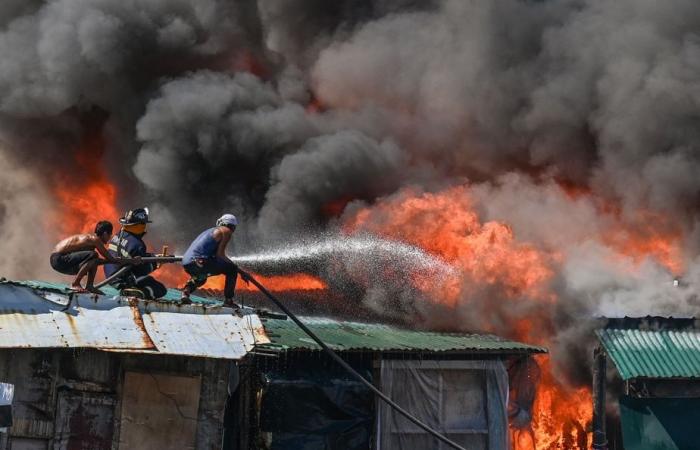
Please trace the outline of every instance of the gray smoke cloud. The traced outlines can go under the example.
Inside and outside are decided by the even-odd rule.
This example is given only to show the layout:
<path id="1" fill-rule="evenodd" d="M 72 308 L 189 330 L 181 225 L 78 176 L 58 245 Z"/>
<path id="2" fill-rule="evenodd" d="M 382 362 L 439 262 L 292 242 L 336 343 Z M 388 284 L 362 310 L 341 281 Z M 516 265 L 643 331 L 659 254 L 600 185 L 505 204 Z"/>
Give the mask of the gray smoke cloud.
<path id="1" fill-rule="evenodd" d="M 619 198 L 627 208 L 649 207 L 686 217 L 694 215 L 699 183 L 694 174 L 698 160 L 696 148 L 698 128 L 692 112 L 697 100 L 695 55 L 699 45 L 693 34 L 695 5 L 687 2 L 658 4 L 630 2 L 603 5 L 586 2 L 470 2 L 452 1 L 433 11 L 392 15 L 367 24 L 348 38 L 324 48 L 312 72 L 314 90 L 324 102 L 341 107 L 380 109 L 406 149 L 427 154 L 439 164 L 456 165 L 464 173 L 488 177 L 519 168 L 544 169 L 564 178 L 589 184 L 602 194 Z M 404 30 L 425 30 L 408 33 Z"/>
<path id="2" fill-rule="evenodd" d="M 299 227 L 307 227 L 314 224 L 314 219 L 320 206 L 343 196 L 355 197 L 369 195 L 375 197 L 384 192 L 389 192 L 399 186 L 400 170 L 405 162 L 405 157 L 394 143 L 389 141 L 378 143 L 360 132 L 345 130 L 311 139 L 297 152 L 282 159 L 274 174 L 271 188 L 266 195 L 266 201 L 259 214 L 259 224 L 261 231 L 267 236 L 273 236 L 281 230 L 292 231 L 304 231 Z"/>
<path id="3" fill-rule="evenodd" d="M 3 175 L 0 180 L 0 234 L 3 256 L 0 262 L 0 278 L 23 279 L 28 275 L 49 277 L 51 273 L 47 257 L 37 261 L 36 253 L 47 255 L 51 252 L 53 244 L 50 240 L 43 225 L 46 214 L 50 210 L 50 196 L 42 188 L 39 180 L 19 162 L 10 157 L 6 149 L 0 146 L 0 166 L 3 170 Z"/>
<path id="4" fill-rule="evenodd" d="M 222 212 L 233 211 L 244 220 L 237 237 L 239 251 L 270 248 L 303 235 L 334 232 L 357 205 L 371 209 L 411 185 L 429 193 L 467 182 L 481 221 L 507 222 L 517 240 L 556 257 L 550 262 L 553 275 L 549 287 L 560 300 L 546 305 L 524 298 L 497 306 L 504 287 L 464 277 L 465 293 L 452 316 L 421 307 L 432 300 L 398 282 L 363 283 L 352 279 L 362 268 L 312 269 L 332 283 L 351 286 L 368 307 L 391 314 L 414 311 L 429 325 L 477 330 L 486 320 L 495 331 L 510 336 L 512 322 L 534 312 L 547 318 L 554 345 L 570 348 L 588 332 L 578 319 L 600 315 L 689 315 L 697 312 L 699 211 L 700 128 L 696 112 L 700 99 L 700 52 L 698 4 L 685 0 L 660 2 L 526 1 L 465 2 L 373 1 L 223 1 L 56 0 L 48 2 L 3 2 L 0 11 L 0 136 L 5 143 L 1 185 L 0 230 L 9 249 L 21 249 L 27 231 L 8 210 L 21 203 L 49 211 L 56 173 L 70 173 L 78 183 L 90 171 L 75 164 L 75 152 L 88 136 L 101 135 L 105 145 L 100 160 L 118 191 L 120 210 L 150 204 L 156 221 L 149 235 L 168 241 L 177 252 Z M 679 230 L 686 272 L 682 286 L 673 288 L 671 270 L 653 257 L 634 259 L 604 238 L 618 228 L 645 237 Z M 20 265 L 2 269 L 22 278 L 47 275 L 18 255 Z M 588 355 L 581 350 L 561 355 Z M 561 188 L 571 185 L 578 195 Z"/>

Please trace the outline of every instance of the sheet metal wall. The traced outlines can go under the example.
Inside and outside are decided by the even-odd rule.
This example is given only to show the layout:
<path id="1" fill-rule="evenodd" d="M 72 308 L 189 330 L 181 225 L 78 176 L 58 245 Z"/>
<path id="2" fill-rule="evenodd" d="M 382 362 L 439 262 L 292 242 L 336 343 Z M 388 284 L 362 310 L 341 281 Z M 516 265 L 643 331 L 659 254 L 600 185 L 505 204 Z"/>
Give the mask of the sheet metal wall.
<path id="1" fill-rule="evenodd" d="M 121 404 L 124 373 L 128 371 L 185 376 L 201 376 L 195 445 L 196 450 L 212 450 L 221 448 L 224 412 L 228 389 L 228 379 L 231 362 L 224 360 L 171 356 L 113 353 L 87 349 L 0 349 L 0 380 L 15 384 L 14 423 L 9 434 L 9 443 L 0 439 L 0 450 L 15 449 L 12 445 L 13 438 L 17 444 L 21 441 L 47 445 L 43 448 L 57 450 L 82 448 L 115 450 L 119 448 Z"/>

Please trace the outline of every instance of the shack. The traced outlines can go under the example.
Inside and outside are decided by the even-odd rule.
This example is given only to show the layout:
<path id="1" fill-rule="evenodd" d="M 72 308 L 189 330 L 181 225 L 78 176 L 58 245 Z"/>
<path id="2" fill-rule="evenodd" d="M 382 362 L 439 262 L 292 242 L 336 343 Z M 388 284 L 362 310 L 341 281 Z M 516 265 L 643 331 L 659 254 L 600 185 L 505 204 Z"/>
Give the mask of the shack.
<path id="1" fill-rule="evenodd" d="M 623 448 L 627 450 L 660 450 L 665 449 L 692 450 L 699 448 L 698 427 L 700 423 L 700 329 L 695 318 L 649 317 L 639 318 L 606 318 L 596 333 L 600 344 L 594 354 L 594 448 Z M 612 360 L 616 378 L 621 382 L 621 393 L 617 396 L 623 446 L 610 445 L 605 425 L 605 396 L 610 394 L 606 381 L 607 358 Z"/>
<path id="2" fill-rule="evenodd" d="M 69 295 L 65 285 L 39 282 L 5 282 L 0 283 L 0 381 L 14 385 L 11 426 L 0 437 L 0 450 L 71 449 L 328 449 L 406 449 L 445 448 L 380 402 L 363 385 L 347 376 L 290 320 L 271 313 L 248 308 L 240 317 L 211 298 L 193 297 L 194 305 L 179 306 L 177 290 L 157 302 L 123 298 L 109 290 L 105 296 Z M 506 450 L 508 433 L 508 368 L 547 350 L 493 336 L 415 331 L 378 323 L 362 323 L 319 317 L 301 318 L 311 329 L 377 386 L 424 421 L 470 449 Z"/>

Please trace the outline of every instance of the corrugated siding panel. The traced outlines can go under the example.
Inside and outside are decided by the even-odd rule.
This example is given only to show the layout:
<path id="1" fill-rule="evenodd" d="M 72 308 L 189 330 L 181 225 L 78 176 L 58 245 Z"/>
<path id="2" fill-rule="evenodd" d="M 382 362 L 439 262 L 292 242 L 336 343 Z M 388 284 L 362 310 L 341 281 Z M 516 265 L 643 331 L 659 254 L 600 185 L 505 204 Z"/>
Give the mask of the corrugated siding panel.
<path id="1" fill-rule="evenodd" d="M 338 350 L 411 351 L 455 351 L 464 350 L 478 352 L 501 353 L 545 353 L 546 349 L 503 339 L 492 335 L 483 335 L 425 332 L 401 329 L 389 325 L 339 321 L 325 318 L 302 317 L 301 320 L 326 343 L 332 348 Z M 271 344 L 263 347 L 286 349 L 305 349 L 316 350 L 321 349 L 290 320 L 264 319 L 263 323 Z"/>
<path id="2" fill-rule="evenodd" d="M 600 329 L 596 333 L 624 380 L 642 377 L 653 378 L 681 378 L 700 377 L 700 330 L 656 330 L 616 329 Z"/>

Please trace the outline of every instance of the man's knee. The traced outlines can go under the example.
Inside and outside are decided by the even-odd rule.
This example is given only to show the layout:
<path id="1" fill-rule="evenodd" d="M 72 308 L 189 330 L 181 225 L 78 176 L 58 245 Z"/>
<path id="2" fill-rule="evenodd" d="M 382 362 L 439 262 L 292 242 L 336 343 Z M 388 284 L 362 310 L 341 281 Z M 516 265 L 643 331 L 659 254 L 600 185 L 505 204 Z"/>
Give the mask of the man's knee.
<path id="1" fill-rule="evenodd" d="M 95 262 L 99 259 L 98 255 L 95 251 L 91 251 L 88 253 L 86 253 L 84 258 L 81 263 L 81 265 L 86 264 L 94 263 Z"/>
<path id="2" fill-rule="evenodd" d="M 155 280 L 153 280 L 151 287 L 153 291 L 153 298 L 159 298 L 164 297 L 167 293 L 167 288 L 161 283 Z"/>
<path id="3" fill-rule="evenodd" d="M 187 289 L 191 292 L 202 286 L 206 283 L 207 279 L 207 275 L 193 275 L 185 284 L 186 289 Z"/>
<path id="4" fill-rule="evenodd" d="M 92 269 L 97 267 L 99 263 L 99 258 L 96 253 L 93 253 L 93 256 L 92 256 L 87 259 L 85 264 L 87 264 L 90 269 Z"/>
<path id="5" fill-rule="evenodd" d="M 228 275 L 235 275 L 238 273 L 238 269 L 237 265 L 229 260 L 223 264 L 223 272 Z"/>
<path id="6" fill-rule="evenodd" d="M 137 286 L 144 292 L 148 298 L 156 299 L 165 296 L 167 292 L 167 288 L 161 283 L 149 276 L 138 280 Z"/>

